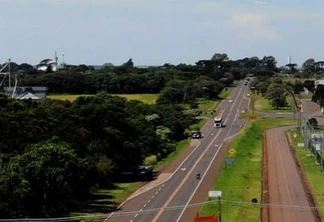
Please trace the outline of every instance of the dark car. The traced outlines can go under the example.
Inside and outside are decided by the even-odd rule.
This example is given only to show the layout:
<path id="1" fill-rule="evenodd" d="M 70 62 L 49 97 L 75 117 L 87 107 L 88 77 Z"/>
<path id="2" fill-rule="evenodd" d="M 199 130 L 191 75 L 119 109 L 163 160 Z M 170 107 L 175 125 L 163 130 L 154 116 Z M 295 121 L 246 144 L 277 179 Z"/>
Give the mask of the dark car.
<path id="1" fill-rule="evenodd" d="M 200 131 L 193 131 L 192 134 L 192 138 L 197 139 L 202 138 L 202 135 Z"/>

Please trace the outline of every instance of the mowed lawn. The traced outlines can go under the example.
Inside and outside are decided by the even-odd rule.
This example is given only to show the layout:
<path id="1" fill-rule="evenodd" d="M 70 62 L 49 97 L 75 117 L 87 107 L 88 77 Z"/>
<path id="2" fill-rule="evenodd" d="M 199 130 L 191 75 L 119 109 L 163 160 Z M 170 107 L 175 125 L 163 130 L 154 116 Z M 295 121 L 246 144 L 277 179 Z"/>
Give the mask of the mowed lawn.
<path id="1" fill-rule="evenodd" d="M 124 97 L 125 98 L 128 100 L 137 100 L 147 104 L 154 104 L 156 101 L 159 95 L 160 94 L 111 94 L 111 95 Z M 61 100 L 66 100 L 71 101 L 71 102 L 75 100 L 79 97 L 84 96 L 94 96 L 85 94 L 81 95 L 67 95 L 63 94 L 61 95 L 48 95 L 47 98 Z"/>

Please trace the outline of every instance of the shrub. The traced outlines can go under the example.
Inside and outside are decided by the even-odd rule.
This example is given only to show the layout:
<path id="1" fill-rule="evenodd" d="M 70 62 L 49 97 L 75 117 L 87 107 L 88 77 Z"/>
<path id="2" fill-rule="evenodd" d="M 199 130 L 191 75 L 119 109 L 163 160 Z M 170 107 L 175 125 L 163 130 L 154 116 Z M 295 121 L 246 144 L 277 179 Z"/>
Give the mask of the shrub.
<path id="1" fill-rule="evenodd" d="M 146 157 L 144 161 L 144 165 L 156 165 L 158 161 L 157 158 L 157 156 L 156 155 L 152 155 L 147 157 Z"/>

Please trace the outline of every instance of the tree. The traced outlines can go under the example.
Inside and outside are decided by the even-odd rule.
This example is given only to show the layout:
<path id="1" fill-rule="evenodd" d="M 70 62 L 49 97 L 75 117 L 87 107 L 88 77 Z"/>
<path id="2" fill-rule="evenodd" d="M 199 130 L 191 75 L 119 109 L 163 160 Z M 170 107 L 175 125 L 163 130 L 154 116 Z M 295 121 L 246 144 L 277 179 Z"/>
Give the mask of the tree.
<path id="1" fill-rule="evenodd" d="M 227 54 L 225 53 L 216 53 L 212 56 L 211 60 L 213 61 L 224 62 L 229 60 L 229 58 Z"/>
<path id="2" fill-rule="evenodd" d="M 88 164 L 85 160 L 79 158 L 71 148 L 66 143 L 45 142 L 31 146 L 29 151 L 21 155 L 16 156 L 10 159 L 8 163 L 0 162 L 0 200 L 1 204 L 0 215 L 3 218 L 30 217 L 52 217 L 68 215 L 68 205 L 88 192 L 90 187 L 86 176 L 89 171 Z"/>
<path id="3" fill-rule="evenodd" d="M 287 102 L 286 101 L 287 92 L 283 84 L 273 83 L 268 86 L 268 89 L 265 95 L 267 99 L 268 99 L 271 101 L 271 105 L 277 109 L 280 107 L 286 106 Z"/>
<path id="4" fill-rule="evenodd" d="M 293 74 L 297 72 L 298 71 L 296 67 L 297 67 L 297 64 L 295 63 L 289 63 L 291 64 L 287 64 L 284 66 L 288 67 L 289 73 L 289 74 Z"/>
<path id="5" fill-rule="evenodd" d="M 134 64 L 131 57 L 127 62 L 122 65 L 123 67 L 128 68 L 133 68 L 134 66 Z"/>
<path id="6" fill-rule="evenodd" d="M 305 80 L 304 85 L 304 87 L 308 89 L 311 93 L 313 93 L 315 89 L 315 84 L 314 80 Z"/>
<path id="7" fill-rule="evenodd" d="M 303 72 L 305 76 L 305 77 L 309 78 L 312 74 L 313 76 L 313 74 L 315 70 L 315 60 L 312 58 L 307 59 L 305 62 L 304 62 L 302 66 Z"/>
<path id="8" fill-rule="evenodd" d="M 317 103 L 321 108 L 324 106 L 324 85 L 320 84 L 316 86 L 316 88 L 314 93 L 312 97 L 312 101 Z"/>
<path id="9" fill-rule="evenodd" d="M 276 71 L 277 68 L 276 67 L 277 62 L 276 59 L 272 56 L 265 56 L 264 58 L 263 56 L 262 63 L 262 67 L 267 69 L 269 71 Z"/>

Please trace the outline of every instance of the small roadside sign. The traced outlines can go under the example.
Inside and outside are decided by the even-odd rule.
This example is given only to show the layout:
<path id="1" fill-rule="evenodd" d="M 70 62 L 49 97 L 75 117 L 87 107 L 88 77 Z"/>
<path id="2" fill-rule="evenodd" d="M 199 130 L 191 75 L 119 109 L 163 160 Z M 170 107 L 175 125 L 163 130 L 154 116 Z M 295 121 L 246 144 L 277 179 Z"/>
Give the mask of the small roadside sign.
<path id="1" fill-rule="evenodd" d="M 236 154 L 235 153 L 235 148 L 234 150 L 233 148 L 229 150 L 229 154 L 232 155 Z"/>
<path id="2" fill-rule="evenodd" d="M 235 163 L 235 159 L 227 158 L 225 161 L 226 164 L 234 164 Z"/>
<path id="3" fill-rule="evenodd" d="M 214 191 L 209 191 L 209 197 L 221 197 L 222 195 L 222 191 L 216 191 L 218 190 Z"/>

